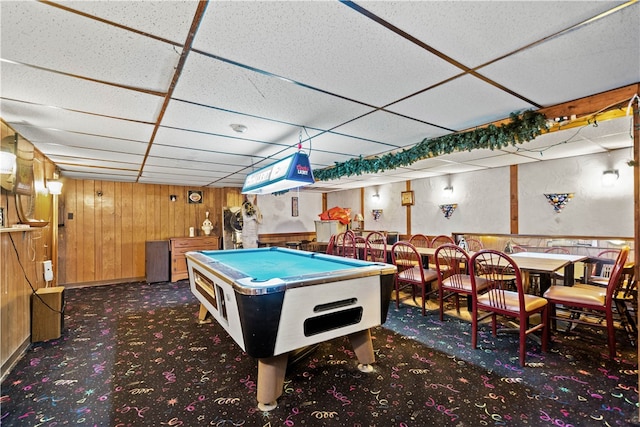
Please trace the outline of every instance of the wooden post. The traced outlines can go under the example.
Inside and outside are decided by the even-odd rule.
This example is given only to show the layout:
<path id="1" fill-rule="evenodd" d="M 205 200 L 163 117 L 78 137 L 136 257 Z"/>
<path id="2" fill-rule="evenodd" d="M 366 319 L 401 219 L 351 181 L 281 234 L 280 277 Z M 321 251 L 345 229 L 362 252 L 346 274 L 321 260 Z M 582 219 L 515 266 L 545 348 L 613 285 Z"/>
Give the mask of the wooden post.
<path id="1" fill-rule="evenodd" d="M 634 260 L 635 278 L 640 277 L 640 100 L 638 97 L 638 91 L 640 91 L 640 84 L 639 84 L 634 99 L 633 97 L 631 103 L 633 110 L 633 137 L 634 141 L 633 148 L 634 157 L 633 161 L 634 195 Z M 637 358 L 640 362 L 640 351 Z M 640 384 L 640 375 L 637 382 Z M 637 417 L 640 417 L 640 409 Z M 640 331 L 638 337 L 640 339 Z"/>
<path id="2" fill-rule="evenodd" d="M 510 234 L 518 234 L 519 230 L 518 213 L 518 165 L 511 165 L 510 168 Z"/>

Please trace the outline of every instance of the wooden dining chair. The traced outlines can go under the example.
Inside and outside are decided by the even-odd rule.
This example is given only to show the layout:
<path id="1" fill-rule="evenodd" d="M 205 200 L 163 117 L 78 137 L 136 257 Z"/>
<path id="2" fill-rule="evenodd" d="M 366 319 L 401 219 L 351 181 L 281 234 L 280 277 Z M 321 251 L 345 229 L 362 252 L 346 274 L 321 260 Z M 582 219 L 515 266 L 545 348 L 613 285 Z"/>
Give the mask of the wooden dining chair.
<path id="1" fill-rule="evenodd" d="M 415 247 L 429 248 L 430 246 L 430 240 L 426 235 L 422 234 L 414 234 L 409 238 L 409 243 L 410 243 Z"/>
<path id="2" fill-rule="evenodd" d="M 477 349 L 477 338 L 480 321 L 491 316 L 493 337 L 498 335 L 497 315 L 517 319 L 519 332 L 519 360 L 521 366 L 525 367 L 526 345 L 527 337 L 534 332 L 540 331 L 542 335 L 542 351 L 546 352 L 548 339 L 547 322 L 547 299 L 524 293 L 521 272 L 514 260 L 505 253 L 490 249 L 484 249 L 473 254 L 470 260 L 471 270 L 470 269 L 473 297 L 472 322 L 472 347 Z M 533 324 L 531 317 L 537 314 L 541 315 L 539 323 Z M 484 279 L 485 292 L 481 291 L 479 278 Z M 515 283 L 515 290 L 511 290 L 508 285 L 509 281 Z M 485 312 L 481 317 L 480 312 Z"/>
<path id="3" fill-rule="evenodd" d="M 543 251 L 546 253 L 567 254 L 570 254 L 569 250 L 565 249 L 567 248 L 559 247 L 550 247 L 546 249 Z"/>
<path id="4" fill-rule="evenodd" d="M 481 250 L 484 248 L 482 243 L 480 240 L 473 238 L 468 238 L 470 239 L 466 239 L 467 246 L 467 250 L 470 252 L 476 252 Z"/>
<path id="5" fill-rule="evenodd" d="M 609 356 L 612 360 L 615 356 L 614 300 L 616 293 L 629 252 L 629 246 L 619 251 L 618 256 L 614 264 L 605 289 L 599 286 L 586 284 L 571 286 L 552 286 L 543 294 L 549 303 L 549 321 L 551 328 L 555 331 L 557 320 L 567 321 L 570 325 L 574 323 L 606 328 L 607 332 Z M 602 322 L 587 321 L 583 316 L 597 316 Z M 569 314 L 558 314 L 557 309 L 558 305 L 562 307 L 564 312 Z"/>
<path id="6" fill-rule="evenodd" d="M 332 234 L 329 239 L 329 240 L 325 253 L 330 255 L 334 255 L 335 251 L 335 245 L 336 237 L 338 237 L 334 234 Z"/>
<path id="7" fill-rule="evenodd" d="M 473 293 L 469 268 L 470 262 L 470 255 L 457 245 L 449 244 L 438 246 L 435 253 L 436 270 L 438 277 L 439 309 L 440 320 L 443 321 L 444 307 L 445 300 L 453 296 L 457 313 L 460 314 L 460 309 L 459 296 L 463 295 L 467 297 L 468 303 L 472 297 Z M 486 288 L 486 280 L 483 278 L 476 278 L 476 283 L 478 292 L 483 292 Z"/>
<path id="8" fill-rule="evenodd" d="M 341 248 L 340 255 L 346 258 L 359 259 L 358 252 L 357 241 L 357 237 L 353 231 L 347 230 L 343 235 Z M 364 241 L 361 242 L 364 243 Z"/>
<path id="9" fill-rule="evenodd" d="M 604 286 L 607 286 L 609 276 L 610 276 L 612 268 L 619 254 L 620 250 L 616 249 L 608 249 L 599 252 L 595 258 L 589 258 L 589 262 L 591 270 L 587 282 L 593 284 Z"/>
<path id="10" fill-rule="evenodd" d="M 430 247 L 435 248 L 436 248 L 444 244 L 455 244 L 455 243 L 454 239 L 450 236 L 446 235 L 437 235 L 432 239 L 430 243 Z"/>
<path id="11" fill-rule="evenodd" d="M 376 262 L 387 262 L 387 241 L 386 237 L 383 233 L 376 231 L 371 231 L 366 237 L 365 258 L 363 259 Z"/>
<path id="12" fill-rule="evenodd" d="M 444 244 L 456 244 L 453 238 L 447 235 L 437 235 L 431 240 L 430 245 L 431 248 L 436 248 Z M 434 258 L 430 258 L 429 261 L 428 268 L 436 270 L 436 263 Z"/>
<path id="13" fill-rule="evenodd" d="M 405 241 L 399 241 L 394 244 L 391 250 L 392 262 L 397 268 L 395 280 L 396 308 L 399 308 L 401 288 L 409 286 L 412 291 L 412 299 L 416 302 L 416 288 L 419 288 L 421 292 L 421 301 L 422 315 L 426 315 L 426 303 L 428 296 L 435 292 L 431 287 L 432 283 L 437 282 L 438 278 L 436 271 L 424 268 L 421 256 L 413 245 Z"/>

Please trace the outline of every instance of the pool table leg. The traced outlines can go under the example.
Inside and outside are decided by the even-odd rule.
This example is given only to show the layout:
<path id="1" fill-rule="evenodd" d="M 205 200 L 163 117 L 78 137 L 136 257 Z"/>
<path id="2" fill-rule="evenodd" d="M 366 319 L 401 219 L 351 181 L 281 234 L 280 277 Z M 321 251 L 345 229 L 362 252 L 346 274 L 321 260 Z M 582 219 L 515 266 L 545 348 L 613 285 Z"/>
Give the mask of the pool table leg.
<path id="1" fill-rule="evenodd" d="M 200 306 L 198 318 L 198 322 L 201 324 L 204 324 L 211 323 L 212 321 L 211 317 L 207 318 L 208 313 L 209 314 L 207 309 L 204 304 L 201 303 Z"/>
<path id="2" fill-rule="evenodd" d="M 257 402 L 258 400 L 258 408 L 263 411 L 269 411 L 277 407 L 277 399 L 282 395 L 285 375 L 288 359 L 288 352 L 281 355 L 258 359 Z"/>
<path id="3" fill-rule="evenodd" d="M 358 367 L 362 372 L 372 372 L 373 369 L 370 365 L 375 362 L 375 357 L 369 328 L 365 330 L 353 333 L 348 336 L 360 364 Z"/>

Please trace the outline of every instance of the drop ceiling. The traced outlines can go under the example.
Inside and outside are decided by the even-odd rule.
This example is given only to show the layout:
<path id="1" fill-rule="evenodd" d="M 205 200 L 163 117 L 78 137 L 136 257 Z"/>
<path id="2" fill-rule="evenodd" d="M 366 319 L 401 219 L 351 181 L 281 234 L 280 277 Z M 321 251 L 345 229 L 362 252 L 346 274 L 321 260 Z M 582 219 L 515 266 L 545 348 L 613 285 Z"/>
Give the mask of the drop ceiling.
<path id="1" fill-rule="evenodd" d="M 423 140 L 461 131 L 509 117 L 512 112 L 545 108 L 640 82 L 640 5 L 636 1 L 540 2 L 442 1 L 405 2 L 271 1 L 68 1 L 62 2 L 0 1 L 0 117 L 57 165 L 62 175 L 70 178 L 181 185 L 241 187 L 247 174 L 302 149 L 309 153 L 313 169 L 322 169 L 358 156 L 376 156 L 410 147 Z M 499 150 L 475 150 L 426 159 L 396 170 L 319 182 L 308 189 L 330 191 L 607 151 L 633 146 L 628 116 L 544 135 L 528 143 Z M 245 133 L 233 131 L 231 124 L 246 125 Z"/>

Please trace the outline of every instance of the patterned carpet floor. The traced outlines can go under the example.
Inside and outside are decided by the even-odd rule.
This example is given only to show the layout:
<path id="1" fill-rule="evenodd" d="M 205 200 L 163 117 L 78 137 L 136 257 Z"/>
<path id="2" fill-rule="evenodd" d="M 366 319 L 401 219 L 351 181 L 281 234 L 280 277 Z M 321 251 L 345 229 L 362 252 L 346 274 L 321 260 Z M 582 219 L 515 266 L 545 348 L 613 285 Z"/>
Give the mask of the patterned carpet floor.
<path id="1" fill-rule="evenodd" d="M 581 326 L 569 333 L 555 332 L 549 352 L 543 354 L 536 342 L 528 341 L 527 368 L 518 366 L 517 334 L 502 334 L 492 338 L 489 326 L 482 327 L 478 349 L 470 348 L 470 321 L 454 315 L 446 315 L 444 323 L 438 320 L 437 309 L 424 316 L 412 304 L 391 305 L 386 324 L 371 330 L 377 361 L 371 374 L 361 373 L 347 339 L 339 338 L 320 344 L 312 353 L 288 367 L 283 394 L 276 409 L 265 413 L 256 408 L 257 362 L 245 354 L 216 322 L 201 325 L 197 321 L 199 305 L 186 282 L 156 284 L 136 283 L 66 290 L 65 330 L 62 338 L 33 345 L 1 383 L 1 425 L 6 426 L 206 426 L 342 426 L 347 427 L 382 426 L 611 426 L 638 425 L 638 391 L 637 350 L 621 330 L 618 335 L 618 357 L 612 361 L 607 358 L 606 339 L 599 328 L 588 329 Z"/>

